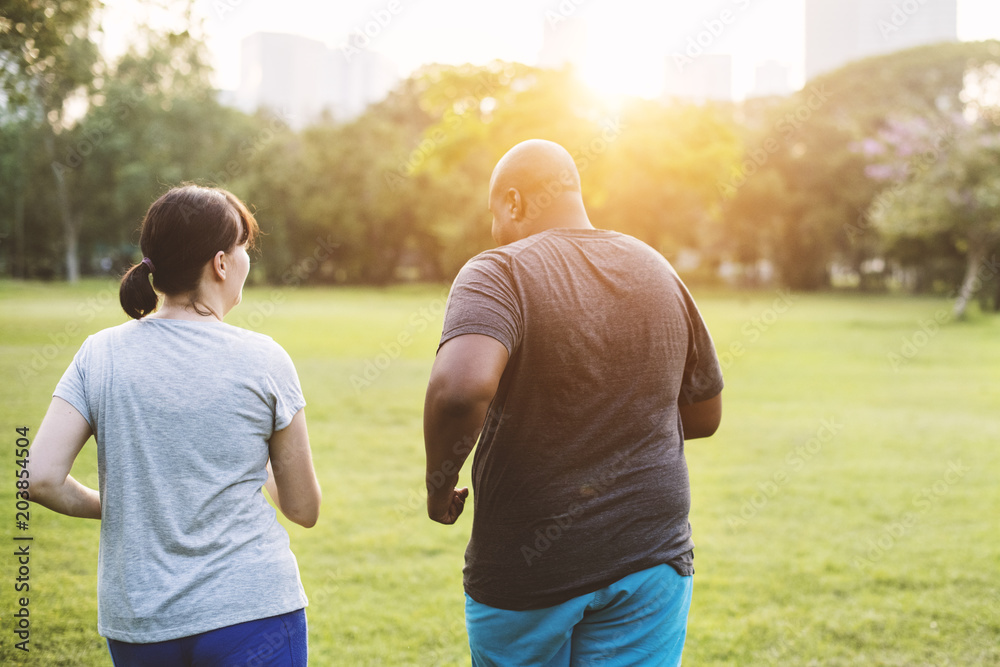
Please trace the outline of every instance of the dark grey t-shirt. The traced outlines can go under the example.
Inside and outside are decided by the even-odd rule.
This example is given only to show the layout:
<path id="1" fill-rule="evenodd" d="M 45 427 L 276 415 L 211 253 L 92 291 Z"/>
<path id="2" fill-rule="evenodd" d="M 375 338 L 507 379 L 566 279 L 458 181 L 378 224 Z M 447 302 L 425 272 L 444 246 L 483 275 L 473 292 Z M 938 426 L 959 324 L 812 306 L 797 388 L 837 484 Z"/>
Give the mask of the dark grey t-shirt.
<path id="1" fill-rule="evenodd" d="M 652 248 L 629 236 L 606 230 L 552 229 L 476 256 L 460 271 L 449 296 L 441 344 L 463 334 L 487 334 L 505 345 L 510 356 L 478 443 L 472 469 L 475 511 L 464 573 L 466 593 L 483 604 L 513 610 L 543 608 L 598 589 L 636 571 L 668 562 L 682 575 L 693 574 L 689 484 L 678 405 L 704 401 L 720 393 L 724 381 L 710 335 L 688 291 L 667 261 Z"/>

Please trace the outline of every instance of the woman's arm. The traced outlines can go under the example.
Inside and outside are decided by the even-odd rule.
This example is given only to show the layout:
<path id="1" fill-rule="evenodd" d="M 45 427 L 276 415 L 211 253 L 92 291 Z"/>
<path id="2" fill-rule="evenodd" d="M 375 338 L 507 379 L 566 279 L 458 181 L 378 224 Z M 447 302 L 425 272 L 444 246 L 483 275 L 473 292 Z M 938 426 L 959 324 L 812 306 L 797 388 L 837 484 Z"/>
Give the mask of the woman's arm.
<path id="1" fill-rule="evenodd" d="M 269 442 L 268 478 L 265 487 L 277 507 L 288 519 L 307 528 L 312 527 L 318 519 L 321 497 L 321 490 L 313 466 L 304 410 L 299 410 L 285 429 L 274 432 Z"/>
<path id="2" fill-rule="evenodd" d="M 77 409 L 61 398 L 54 396 L 30 449 L 27 463 L 29 500 L 60 513 L 81 518 L 101 519 L 101 504 L 99 492 L 84 486 L 69 475 L 76 457 L 92 434 L 90 426 Z"/>

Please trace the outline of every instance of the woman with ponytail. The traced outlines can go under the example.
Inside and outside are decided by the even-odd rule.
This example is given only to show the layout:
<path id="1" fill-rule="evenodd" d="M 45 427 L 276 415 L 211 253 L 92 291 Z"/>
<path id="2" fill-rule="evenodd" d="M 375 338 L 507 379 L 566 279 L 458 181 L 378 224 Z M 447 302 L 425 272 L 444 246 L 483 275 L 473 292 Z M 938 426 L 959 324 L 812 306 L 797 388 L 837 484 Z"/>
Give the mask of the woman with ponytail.
<path id="1" fill-rule="evenodd" d="M 98 633 L 107 638 L 114 665 L 171 666 L 244 664 L 303 667 L 307 657 L 306 599 L 287 534 L 261 492 L 264 486 L 279 510 L 291 521 L 310 528 L 317 520 L 321 495 L 312 462 L 299 381 L 290 357 L 272 338 L 222 323 L 225 315 L 240 302 L 258 227 L 246 206 L 226 190 L 188 185 L 170 190 L 152 204 L 142 224 L 140 244 L 144 257 L 123 276 L 120 289 L 120 305 L 133 320 L 89 336 L 56 387 L 51 404 L 31 448 L 28 467 L 30 500 L 65 515 L 102 520 L 98 569 Z M 99 491 L 83 486 L 69 474 L 75 458 L 92 434 L 98 447 Z"/>

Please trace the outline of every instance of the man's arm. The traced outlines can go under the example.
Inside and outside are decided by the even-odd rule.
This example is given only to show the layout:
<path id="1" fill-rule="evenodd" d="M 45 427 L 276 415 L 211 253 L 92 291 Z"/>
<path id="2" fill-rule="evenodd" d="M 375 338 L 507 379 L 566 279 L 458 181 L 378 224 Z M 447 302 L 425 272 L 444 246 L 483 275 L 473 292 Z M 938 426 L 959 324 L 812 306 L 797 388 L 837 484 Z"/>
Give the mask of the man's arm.
<path id="1" fill-rule="evenodd" d="M 426 394 L 424 412 L 424 431 L 426 462 L 427 509 L 430 518 L 444 524 L 453 524 L 463 511 L 468 488 L 456 488 L 460 470 L 483 428 L 486 415 L 508 360 L 507 348 L 495 338 L 478 334 L 466 334 L 451 339 L 440 348 L 433 365 Z"/>
<path id="2" fill-rule="evenodd" d="M 687 440 L 708 437 L 715 433 L 721 421 L 722 406 L 721 392 L 714 397 L 701 402 L 680 406 L 679 408 L 684 434 L 684 439 Z"/>
<path id="3" fill-rule="evenodd" d="M 90 425 L 74 406 L 61 398 L 53 397 L 49 408 L 44 418 L 29 452 L 27 465 L 30 500 L 54 511 L 71 516 L 101 519 L 101 503 L 98 491 L 82 485 L 69 474 L 77 456 L 92 433 Z"/>

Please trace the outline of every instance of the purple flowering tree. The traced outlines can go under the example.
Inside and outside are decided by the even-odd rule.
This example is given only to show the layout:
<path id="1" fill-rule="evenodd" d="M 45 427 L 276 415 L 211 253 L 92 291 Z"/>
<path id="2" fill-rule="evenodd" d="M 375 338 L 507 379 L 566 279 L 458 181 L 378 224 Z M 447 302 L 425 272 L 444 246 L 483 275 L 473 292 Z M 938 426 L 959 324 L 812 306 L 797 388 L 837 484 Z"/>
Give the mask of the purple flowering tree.
<path id="1" fill-rule="evenodd" d="M 923 238 L 942 233 L 949 234 L 966 257 L 966 270 L 954 304 L 954 316 L 963 318 L 968 303 L 985 280 L 998 274 L 1000 267 L 994 254 L 1000 244 L 1000 66 L 991 63 L 966 73 L 960 108 L 944 108 L 934 117 L 899 117 L 888 119 L 877 136 L 861 141 L 857 149 L 873 161 L 866 170 L 867 177 L 885 186 L 873 201 L 867 214 L 877 228 L 888 238 L 912 237 Z"/>

